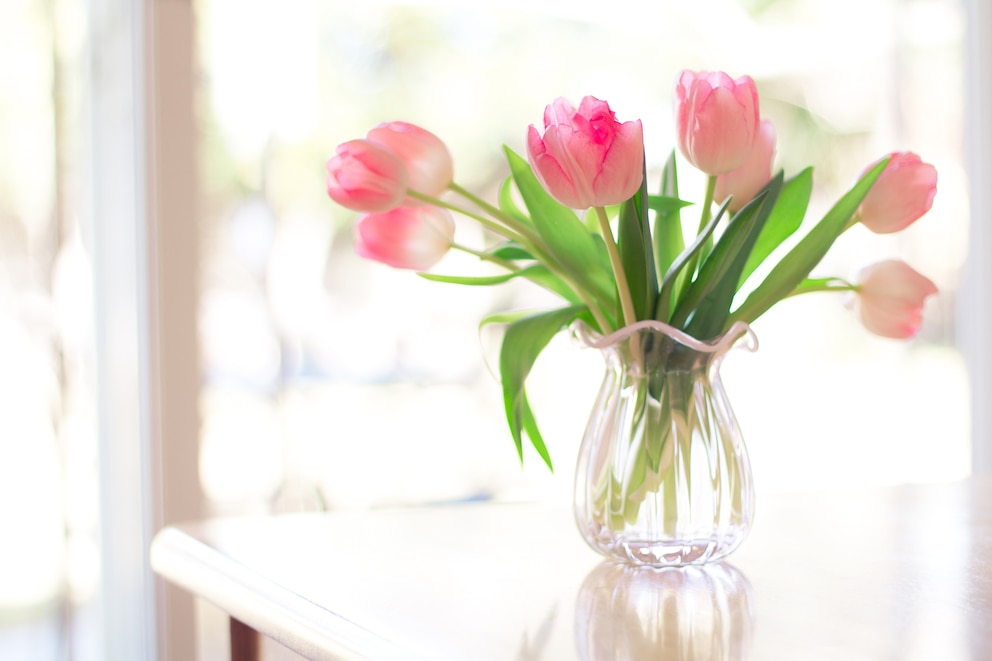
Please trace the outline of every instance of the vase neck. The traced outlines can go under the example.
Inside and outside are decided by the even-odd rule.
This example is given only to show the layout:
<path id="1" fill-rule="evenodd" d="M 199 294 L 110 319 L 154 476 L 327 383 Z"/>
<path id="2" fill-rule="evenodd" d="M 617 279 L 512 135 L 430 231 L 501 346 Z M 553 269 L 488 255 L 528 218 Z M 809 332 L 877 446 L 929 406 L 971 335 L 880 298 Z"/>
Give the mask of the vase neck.
<path id="1" fill-rule="evenodd" d="M 662 322 L 648 320 L 629 325 L 605 336 L 600 335 L 581 322 L 575 326 L 574 333 L 578 340 L 586 346 L 600 349 L 608 362 L 616 368 L 628 371 L 631 375 L 652 373 L 661 370 L 672 372 L 708 371 L 715 368 L 730 349 L 739 346 L 754 352 L 757 347 L 757 339 L 750 327 L 742 322 L 735 323 L 727 333 L 708 341 L 699 340 L 676 328 Z"/>

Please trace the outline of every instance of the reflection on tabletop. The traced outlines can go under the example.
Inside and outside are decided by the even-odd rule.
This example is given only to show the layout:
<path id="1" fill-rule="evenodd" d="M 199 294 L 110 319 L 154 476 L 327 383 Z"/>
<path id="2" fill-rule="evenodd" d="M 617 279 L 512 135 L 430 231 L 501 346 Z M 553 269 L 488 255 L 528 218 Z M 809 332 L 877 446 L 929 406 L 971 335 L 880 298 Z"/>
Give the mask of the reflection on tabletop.
<path id="1" fill-rule="evenodd" d="M 578 593 L 575 610 L 575 639 L 579 657 L 585 661 L 664 659 L 668 661 L 724 661 L 749 659 L 753 633 L 753 599 L 750 583 L 735 567 L 725 563 L 678 569 L 659 569 L 625 566 L 604 562 L 588 574 Z"/>

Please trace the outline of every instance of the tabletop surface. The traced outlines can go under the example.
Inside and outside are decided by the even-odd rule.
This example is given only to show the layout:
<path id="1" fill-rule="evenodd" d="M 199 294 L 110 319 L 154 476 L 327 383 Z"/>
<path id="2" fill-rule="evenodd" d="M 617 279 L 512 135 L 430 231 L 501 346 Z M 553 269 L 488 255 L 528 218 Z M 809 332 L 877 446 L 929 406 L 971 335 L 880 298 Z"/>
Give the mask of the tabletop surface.
<path id="1" fill-rule="evenodd" d="M 727 562 L 685 570 L 626 570 L 603 561 L 581 541 L 568 507 L 543 504 L 475 504 L 356 513 L 305 514 L 217 520 L 165 528 L 154 538 L 151 564 L 158 573 L 309 658 L 323 659 L 568 661 L 617 659 L 900 660 L 992 660 L 992 482 L 971 480 L 960 483 L 767 496 L 759 499 L 752 534 Z"/>

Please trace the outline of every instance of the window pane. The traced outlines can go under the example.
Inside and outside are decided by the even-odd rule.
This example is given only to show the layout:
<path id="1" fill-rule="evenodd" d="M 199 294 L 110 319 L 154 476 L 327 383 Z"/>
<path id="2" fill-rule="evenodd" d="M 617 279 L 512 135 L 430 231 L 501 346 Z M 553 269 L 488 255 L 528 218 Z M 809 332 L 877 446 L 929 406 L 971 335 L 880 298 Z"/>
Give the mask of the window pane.
<path id="1" fill-rule="evenodd" d="M 819 218 L 865 166 L 892 150 L 912 149 L 939 168 L 941 188 L 932 212 L 906 232 L 882 238 L 853 227 L 816 272 L 851 278 L 868 263 L 899 256 L 933 279 L 943 293 L 930 304 L 920 337 L 906 344 L 872 337 L 833 294 L 786 302 L 754 325 L 763 347 L 756 355 L 735 355 L 725 364 L 725 377 L 750 448 L 759 490 L 807 488 L 833 484 L 947 480 L 969 473 L 968 398 L 964 366 L 951 341 L 954 294 L 965 251 L 968 208 L 962 157 L 964 22 L 956 2 L 875 0 L 679 3 L 677 7 L 646 8 L 633 17 L 621 9 L 608 17 L 514 7 L 513 11 L 415 3 L 357 6 L 302 1 L 285 3 L 201 1 L 205 181 L 209 190 L 201 328 L 206 374 L 201 476 L 216 511 L 359 507 L 483 497 L 569 496 L 572 464 L 601 368 L 599 359 L 558 338 L 539 362 L 530 391 L 557 466 L 553 478 L 528 449 L 522 471 L 503 421 L 499 386 L 487 366 L 496 339 L 476 334 L 479 320 L 491 312 L 547 304 L 547 299 L 523 286 L 469 288 L 433 283 L 354 256 L 351 226 L 355 217 L 325 199 L 323 163 L 337 145 L 393 118 L 411 121 L 439 134 L 454 154 L 457 182 L 493 201 L 505 175 L 501 144 L 523 153 L 525 131 L 556 96 L 607 98 L 620 119 L 643 119 L 650 171 L 655 176 L 674 145 L 670 94 L 679 69 L 723 69 L 757 79 L 764 115 L 775 123 L 779 137 L 777 162 L 789 174 L 814 164 L 816 188 L 809 219 Z M 451 254 L 434 269 L 442 273 L 478 273 L 473 261 Z M 483 239 L 471 222 L 458 222 L 458 241 L 474 245 Z M 701 197 L 700 183 L 683 163 L 683 191 L 690 198 Z M 939 456 L 927 450 L 933 437 L 942 438 Z"/>

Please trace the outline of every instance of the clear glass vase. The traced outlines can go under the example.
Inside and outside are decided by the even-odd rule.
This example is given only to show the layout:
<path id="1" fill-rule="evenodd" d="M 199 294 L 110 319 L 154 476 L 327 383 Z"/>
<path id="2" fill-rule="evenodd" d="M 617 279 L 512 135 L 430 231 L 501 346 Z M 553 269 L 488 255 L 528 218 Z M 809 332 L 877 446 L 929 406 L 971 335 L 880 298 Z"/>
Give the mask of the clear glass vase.
<path id="1" fill-rule="evenodd" d="M 606 373 L 585 432 L 577 463 L 573 508 L 579 530 L 592 548 L 606 556 L 630 564 L 660 567 L 700 564 L 723 558 L 740 545 L 749 530 L 754 504 L 751 469 L 742 436 L 720 379 L 719 368 L 729 349 L 740 344 L 754 351 L 758 345 L 749 326 L 740 322 L 715 341 L 701 342 L 661 322 L 643 320 L 602 338 L 584 325 L 575 326 L 575 336 L 587 346 L 601 349 L 606 361 Z"/>

